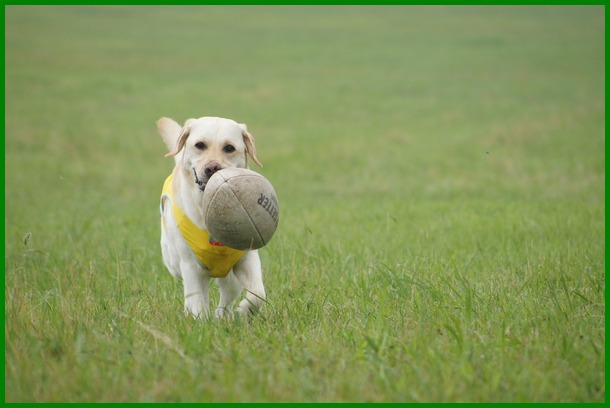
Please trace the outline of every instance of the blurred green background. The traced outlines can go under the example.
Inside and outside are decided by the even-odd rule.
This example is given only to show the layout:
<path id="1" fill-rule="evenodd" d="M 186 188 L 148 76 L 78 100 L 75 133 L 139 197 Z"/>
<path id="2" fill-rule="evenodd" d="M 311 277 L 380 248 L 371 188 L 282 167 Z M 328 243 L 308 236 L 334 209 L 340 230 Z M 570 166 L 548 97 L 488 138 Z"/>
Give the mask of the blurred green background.
<path id="1" fill-rule="evenodd" d="M 604 273 L 605 217 L 605 7 L 493 6 L 253 6 L 6 6 L 5 11 L 5 387 L 6 401 L 603 401 L 605 397 Z M 182 317 L 181 286 L 163 268 L 159 249 L 158 198 L 163 181 L 172 168 L 154 124 L 163 115 L 182 123 L 190 117 L 223 116 L 248 125 L 264 168 L 256 168 L 274 184 L 281 202 L 280 226 L 272 243 L 261 251 L 269 300 L 266 317 L 249 327 L 193 322 Z M 166 333 L 196 361 L 183 362 L 124 314 Z M 221 375 L 201 382 L 200 373 L 210 370 Z"/>

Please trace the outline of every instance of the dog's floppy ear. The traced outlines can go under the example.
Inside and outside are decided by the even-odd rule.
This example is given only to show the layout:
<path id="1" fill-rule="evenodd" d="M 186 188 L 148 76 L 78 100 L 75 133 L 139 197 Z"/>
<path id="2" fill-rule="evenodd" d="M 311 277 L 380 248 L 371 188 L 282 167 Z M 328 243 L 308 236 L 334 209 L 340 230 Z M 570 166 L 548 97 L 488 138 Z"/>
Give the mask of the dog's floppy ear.
<path id="1" fill-rule="evenodd" d="M 170 118 L 162 117 L 156 122 L 157 128 L 160 134 L 168 149 L 168 151 L 172 151 L 176 147 L 177 141 L 182 131 L 182 127 L 176 122 Z"/>
<path id="2" fill-rule="evenodd" d="M 256 154 L 255 141 L 252 135 L 248 132 L 246 124 L 240 124 L 242 131 L 243 140 L 246 146 L 246 152 L 253 160 L 258 166 L 263 167 L 262 163 L 257 159 Z"/>
<path id="3" fill-rule="evenodd" d="M 171 157 L 175 156 L 181 151 L 184 146 L 189 135 L 191 130 L 191 127 L 189 126 L 189 122 L 188 120 L 183 128 L 182 128 L 176 143 L 173 150 L 164 156 L 167 157 Z"/>

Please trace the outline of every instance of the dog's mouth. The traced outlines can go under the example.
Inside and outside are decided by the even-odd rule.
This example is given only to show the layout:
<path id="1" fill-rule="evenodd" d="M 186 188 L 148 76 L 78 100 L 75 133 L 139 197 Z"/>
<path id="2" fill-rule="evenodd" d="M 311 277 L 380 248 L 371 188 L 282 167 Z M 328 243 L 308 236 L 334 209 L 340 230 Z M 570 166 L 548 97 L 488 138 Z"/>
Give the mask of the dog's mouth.
<path id="1" fill-rule="evenodd" d="M 207 184 L 208 179 L 199 179 L 199 178 L 195 169 L 194 167 L 193 170 L 195 178 L 195 182 L 198 186 L 198 187 L 202 192 L 204 191 Z"/>

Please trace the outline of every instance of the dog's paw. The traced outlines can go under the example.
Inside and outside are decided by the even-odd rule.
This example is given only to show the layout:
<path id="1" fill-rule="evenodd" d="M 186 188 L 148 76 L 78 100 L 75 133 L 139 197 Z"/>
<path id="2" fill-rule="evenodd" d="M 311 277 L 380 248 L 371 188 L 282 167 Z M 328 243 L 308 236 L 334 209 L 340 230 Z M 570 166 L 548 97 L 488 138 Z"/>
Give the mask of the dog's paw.
<path id="1" fill-rule="evenodd" d="M 205 314 L 201 312 L 198 313 L 188 309 L 185 306 L 184 313 L 184 314 L 186 318 L 190 317 L 194 319 L 195 320 L 200 320 L 205 318 Z"/>
<path id="2" fill-rule="evenodd" d="M 226 308 L 217 307 L 215 311 L 215 318 L 219 320 L 232 320 L 234 316 L 232 312 Z"/>
<path id="3" fill-rule="evenodd" d="M 184 312 L 186 316 L 191 316 L 196 319 L 205 319 L 209 318 L 209 314 L 206 305 L 202 301 L 198 299 L 194 299 L 190 298 L 185 300 Z"/>
<path id="4" fill-rule="evenodd" d="M 238 305 L 235 315 L 240 319 L 244 321 L 249 322 L 259 313 L 259 308 L 249 302 L 250 301 L 245 300 Z"/>

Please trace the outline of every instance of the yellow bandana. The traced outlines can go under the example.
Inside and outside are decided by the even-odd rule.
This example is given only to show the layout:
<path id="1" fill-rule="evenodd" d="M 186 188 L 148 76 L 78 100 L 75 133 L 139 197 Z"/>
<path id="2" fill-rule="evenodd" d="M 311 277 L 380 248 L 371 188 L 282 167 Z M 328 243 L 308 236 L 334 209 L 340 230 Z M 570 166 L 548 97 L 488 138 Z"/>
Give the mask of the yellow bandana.
<path id="1" fill-rule="evenodd" d="M 173 174 L 166 179 L 163 188 L 161 198 L 161 212 L 163 212 L 163 207 L 166 201 L 171 205 L 173 212 L 173 218 L 180 231 L 182 236 L 191 249 L 201 265 L 208 269 L 212 277 L 225 277 L 239 260 L 244 256 L 246 252 L 227 247 L 213 239 L 207 230 L 202 230 L 190 219 L 186 215 L 177 205 L 172 205 L 173 196 L 172 185 Z"/>

